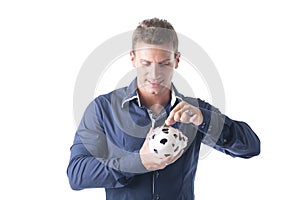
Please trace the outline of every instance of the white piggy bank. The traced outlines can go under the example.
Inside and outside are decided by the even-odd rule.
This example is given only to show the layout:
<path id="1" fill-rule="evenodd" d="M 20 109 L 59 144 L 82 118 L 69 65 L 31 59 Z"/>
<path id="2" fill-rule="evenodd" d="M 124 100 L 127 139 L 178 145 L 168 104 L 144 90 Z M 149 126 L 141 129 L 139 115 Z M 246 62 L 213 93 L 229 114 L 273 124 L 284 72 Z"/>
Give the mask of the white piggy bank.
<path id="1" fill-rule="evenodd" d="M 187 143 L 188 139 L 181 131 L 170 126 L 162 126 L 154 129 L 150 135 L 149 145 L 150 151 L 154 153 L 159 157 L 161 158 L 171 156 L 175 156 L 183 149 L 187 146 Z"/>

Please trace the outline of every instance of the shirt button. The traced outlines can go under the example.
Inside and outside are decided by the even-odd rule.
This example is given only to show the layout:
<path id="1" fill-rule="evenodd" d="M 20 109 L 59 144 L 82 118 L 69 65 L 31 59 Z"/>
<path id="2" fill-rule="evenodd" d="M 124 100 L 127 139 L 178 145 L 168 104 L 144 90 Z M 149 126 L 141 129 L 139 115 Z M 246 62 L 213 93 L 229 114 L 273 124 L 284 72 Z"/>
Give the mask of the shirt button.
<path id="1" fill-rule="evenodd" d="M 205 123 L 204 121 L 201 127 L 203 130 L 205 127 Z"/>
<path id="2" fill-rule="evenodd" d="M 159 176 L 159 172 L 157 170 L 156 174 L 156 178 L 160 177 Z"/>
<path id="3" fill-rule="evenodd" d="M 160 198 L 157 194 L 156 199 L 157 200 L 161 199 Z"/>
<path id="4" fill-rule="evenodd" d="M 208 132 L 210 132 L 212 128 L 212 125 L 210 125 L 208 129 Z"/>

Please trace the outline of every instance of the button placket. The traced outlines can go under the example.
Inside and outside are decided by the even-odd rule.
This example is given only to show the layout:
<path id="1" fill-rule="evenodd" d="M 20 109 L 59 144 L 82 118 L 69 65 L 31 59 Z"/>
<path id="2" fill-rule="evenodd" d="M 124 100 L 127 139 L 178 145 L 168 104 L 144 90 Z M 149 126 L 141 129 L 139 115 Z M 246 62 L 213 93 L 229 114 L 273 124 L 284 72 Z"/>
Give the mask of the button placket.
<path id="1" fill-rule="evenodd" d="M 159 173 L 160 172 L 156 171 L 156 179 L 160 178 L 159 177 Z"/>
<path id="2" fill-rule="evenodd" d="M 204 129 L 206 124 L 204 121 L 201 126 L 202 129 Z"/>
<path id="3" fill-rule="evenodd" d="M 155 188 L 156 184 L 156 180 L 157 182 L 160 175 L 159 171 L 155 171 L 154 173 L 153 171 L 152 186 L 152 190 L 153 200 L 159 200 L 160 198 L 159 194 L 157 194 L 157 190 Z"/>

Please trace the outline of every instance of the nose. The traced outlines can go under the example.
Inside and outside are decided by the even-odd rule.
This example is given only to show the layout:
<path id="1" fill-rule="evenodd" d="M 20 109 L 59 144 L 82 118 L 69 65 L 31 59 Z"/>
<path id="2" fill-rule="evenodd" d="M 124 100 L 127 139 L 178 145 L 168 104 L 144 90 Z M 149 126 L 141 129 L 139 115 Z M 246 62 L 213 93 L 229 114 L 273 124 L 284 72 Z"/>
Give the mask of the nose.
<path id="1" fill-rule="evenodd" d="M 155 79 L 159 77 L 160 71 L 159 67 L 157 63 L 153 63 L 151 67 L 150 68 L 150 74 L 152 79 Z"/>

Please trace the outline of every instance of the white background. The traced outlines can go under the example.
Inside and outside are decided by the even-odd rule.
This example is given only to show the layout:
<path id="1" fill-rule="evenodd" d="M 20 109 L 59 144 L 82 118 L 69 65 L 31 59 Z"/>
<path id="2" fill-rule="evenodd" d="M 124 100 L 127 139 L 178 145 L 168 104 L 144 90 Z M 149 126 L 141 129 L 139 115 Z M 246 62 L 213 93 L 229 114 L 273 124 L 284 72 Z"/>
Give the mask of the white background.
<path id="1" fill-rule="evenodd" d="M 290 199 L 300 199 L 299 190 L 300 173 L 298 140 L 299 136 L 299 80 L 300 54 L 299 6 L 296 1 L 287 0 L 275 1 L 258 0 L 248 1 L 229 0 L 191 1 L 101 1 L 12 1 L 0 2 L 0 84 L 1 100 L 0 109 L 1 133 L 0 199 L 105 199 L 103 189 L 92 189 L 80 191 L 73 191 L 69 188 L 66 172 L 69 156 L 69 148 L 72 143 L 76 128 L 73 117 L 73 93 L 75 81 L 82 64 L 91 52 L 103 42 L 120 33 L 134 29 L 141 20 L 154 17 L 165 18 L 173 24 L 176 30 L 198 43 L 208 54 L 218 69 L 224 85 L 226 97 L 226 114 L 232 118 L 245 121 L 250 124 L 261 140 L 261 155 L 248 160 L 230 157 L 218 152 L 214 151 L 207 157 L 199 161 L 198 171 L 195 184 L 196 199 Z"/>

